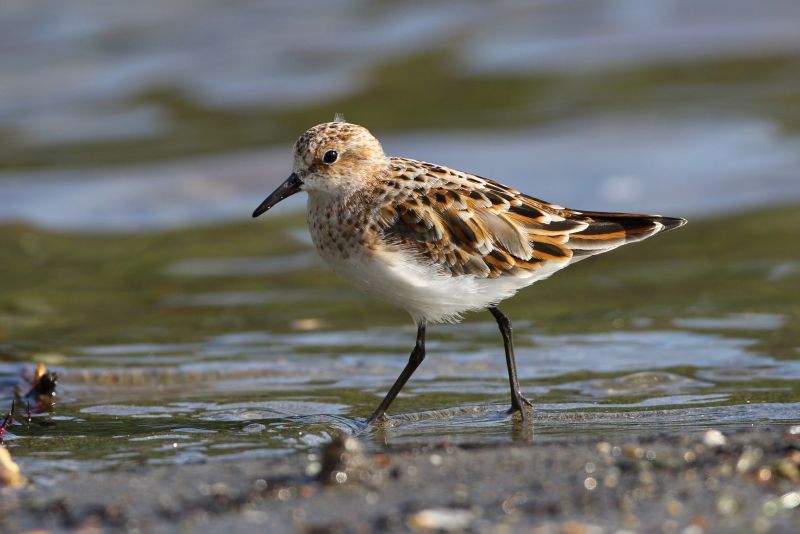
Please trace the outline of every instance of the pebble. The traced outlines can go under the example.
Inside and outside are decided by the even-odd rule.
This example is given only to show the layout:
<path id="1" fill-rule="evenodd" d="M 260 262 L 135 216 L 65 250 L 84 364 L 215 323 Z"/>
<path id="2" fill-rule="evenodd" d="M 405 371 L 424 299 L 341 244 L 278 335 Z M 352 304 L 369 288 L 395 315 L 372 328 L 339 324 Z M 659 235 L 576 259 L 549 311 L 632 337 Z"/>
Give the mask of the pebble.
<path id="1" fill-rule="evenodd" d="M 714 429 L 710 429 L 704 433 L 703 438 L 703 442 L 707 447 L 712 448 L 721 447 L 727 444 L 727 438 L 718 430 Z"/>
<path id="2" fill-rule="evenodd" d="M 474 514 L 470 510 L 443 508 L 432 508 L 419 511 L 411 515 L 408 519 L 407 524 L 410 529 L 419 532 L 452 531 L 460 531 L 468 528 L 475 518 Z"/>
<path id="3" fill-rule="evenodd" d="M 792 491 L 785 494 L 780 497 L 781 503 L 785 509 L 790 509 L 797 508 L 800 504 L 800 492 L 796 491 Z"/>

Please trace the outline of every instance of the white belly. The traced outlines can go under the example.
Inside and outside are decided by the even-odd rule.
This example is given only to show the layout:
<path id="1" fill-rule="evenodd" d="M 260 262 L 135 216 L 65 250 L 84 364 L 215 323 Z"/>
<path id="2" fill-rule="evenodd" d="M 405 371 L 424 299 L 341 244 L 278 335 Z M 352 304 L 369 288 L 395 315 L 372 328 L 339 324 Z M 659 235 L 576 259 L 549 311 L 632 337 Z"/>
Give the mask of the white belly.
<path id="1" fill-rule="evenodd" d="M 323 258 L 339 275 L 366 293 L 405 309 L 417 322 L 423 318 L 432 323 L 460 321 L 463 313 L 487 308 L 511 296 L 521 288 L 532 283 L 536 279 L 528 278 L 505 277 L 490 279 L 468 275 L 454 276 L 444 273 L 432 265 L 426 265 L 410 253 L 397 251 L 369 255 L 364 253 L 354 254 L 346 258 L 335 255 L 322 254 Z"/>

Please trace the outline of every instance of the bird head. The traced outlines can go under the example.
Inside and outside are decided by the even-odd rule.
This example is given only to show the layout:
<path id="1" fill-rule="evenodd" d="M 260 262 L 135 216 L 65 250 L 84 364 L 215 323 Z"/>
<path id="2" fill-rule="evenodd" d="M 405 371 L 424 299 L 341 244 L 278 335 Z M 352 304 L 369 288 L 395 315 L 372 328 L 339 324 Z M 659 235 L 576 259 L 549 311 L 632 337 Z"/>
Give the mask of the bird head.
<path id="1" fill-rule="evenodd" d="M 294 163 L 292 175 L 265 199 L 253 213 L 254 218 L 265 212 L 282 200 L 300 191 L 306 191 L 310 194 L 345 196 L 364 187 L 367 183 L 378 178 L 388 167 L 388 160 L 379 142 L 366 128 L 340 120 L 314 126 L 303 133 L 294 144 Z"/>

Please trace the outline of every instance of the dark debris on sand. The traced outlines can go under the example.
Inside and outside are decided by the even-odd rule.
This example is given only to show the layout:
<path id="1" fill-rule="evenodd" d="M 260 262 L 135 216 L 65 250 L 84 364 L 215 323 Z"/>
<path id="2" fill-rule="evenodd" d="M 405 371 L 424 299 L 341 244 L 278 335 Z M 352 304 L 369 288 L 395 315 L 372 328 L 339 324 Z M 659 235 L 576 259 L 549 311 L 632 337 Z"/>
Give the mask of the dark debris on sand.
<path id="1" fill-rule="evenodd" d="M 419 449 L 367 454 L 352 438 L 340 438 L 319 452 L 259 460 L 225 461 L 97 474 L 77 474 L 59 484 L 5 492 L 0 498 L 0 532 L 41 528 L 54 532 L 94 527 L 110 531 L 172 532 L 176 530 L 231 533 L 256 531 L 324 533 L 333 532 L 522 532 L 571 534 L 628 531 L 696 534 L 706 532 L 796 532 L 800 521 L 800 427 L 721 432 L 713 430 L 704 434 L 651 436 L 635 439 L 627 435 L 605 440 L 590 439 L 468 448 L 443 444 Z"/>

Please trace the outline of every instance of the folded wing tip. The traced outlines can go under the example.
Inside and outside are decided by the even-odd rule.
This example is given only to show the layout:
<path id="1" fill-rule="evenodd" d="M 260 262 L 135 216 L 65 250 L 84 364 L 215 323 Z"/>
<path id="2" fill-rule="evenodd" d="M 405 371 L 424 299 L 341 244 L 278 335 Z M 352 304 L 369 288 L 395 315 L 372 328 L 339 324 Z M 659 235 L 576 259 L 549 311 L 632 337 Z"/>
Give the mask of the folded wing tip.
<path id="1" fill-rule="evenodd" d="M 687 224 L 688 220 L 684 218 L 674 217 L 666 217 L 660 216 L 657 221 L 664 227 L 661 231 L 665 231 L 673 229 L 678 228 Z"/>

